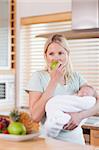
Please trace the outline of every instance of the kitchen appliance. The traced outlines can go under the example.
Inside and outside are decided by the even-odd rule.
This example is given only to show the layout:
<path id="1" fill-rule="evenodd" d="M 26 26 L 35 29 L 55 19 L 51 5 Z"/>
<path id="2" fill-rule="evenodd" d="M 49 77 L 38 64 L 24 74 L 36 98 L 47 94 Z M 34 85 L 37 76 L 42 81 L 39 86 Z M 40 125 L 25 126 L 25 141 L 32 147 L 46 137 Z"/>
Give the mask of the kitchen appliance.
<path id="1" fill-rule="evenodd" d="M 75 30 L 82 29 L 86 29 L 99 28 L 99 0 L 72 0 L 72 29 Z"/>
<path id="2" fill-rule="evenodd" d="M 11 75 L 13 74 L 9 75 L 0 75 L 0 106 L 3 110 L 3 108 L 13 107 L 15 103 L 15 75 Z"/>

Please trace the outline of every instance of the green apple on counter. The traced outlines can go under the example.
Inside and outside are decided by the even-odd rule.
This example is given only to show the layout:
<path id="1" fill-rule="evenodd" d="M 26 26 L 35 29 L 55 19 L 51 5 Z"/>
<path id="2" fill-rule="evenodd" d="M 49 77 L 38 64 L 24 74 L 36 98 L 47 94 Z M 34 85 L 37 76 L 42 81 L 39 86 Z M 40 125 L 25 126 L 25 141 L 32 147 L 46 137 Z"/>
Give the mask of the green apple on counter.
<path id="1" fill-rule="evenodd" d="M 51 67 L 51 70 L 55 69 L 57 65 L 59 62 L 55 61 L 54 60 L 51 64 L 50 69 Z"/>
<path id="2" fill-rule="evenodd" d="M 10 134 L 19 135 L 25 135 L 26 133 L 26 129 L 23 123 L 17 122 L 13 122 L 11 123 L 10 123 L 8 127 L 8 131 Z"/>

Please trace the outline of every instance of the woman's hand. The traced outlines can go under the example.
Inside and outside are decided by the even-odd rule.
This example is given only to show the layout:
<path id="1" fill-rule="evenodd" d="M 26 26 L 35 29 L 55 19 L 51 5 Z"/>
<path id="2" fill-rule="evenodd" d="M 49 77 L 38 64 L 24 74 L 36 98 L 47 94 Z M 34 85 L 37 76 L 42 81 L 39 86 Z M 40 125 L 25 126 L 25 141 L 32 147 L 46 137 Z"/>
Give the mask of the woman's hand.
<path id="1" fill-rule="evenodd" d="M 66 66 L 60 63 L 58 63 L 55 69 L 51 70 L 50 65 L 48 69 L 48 70 L 50 74 L 51 78 L 51 79 L 55 79 L 57 81 L 61 80 L 59 79 L 63 77 L 64 77 L 66 70 Z"/>
<path id="2" fill-rule="evenodd" d="M 72 130 L 76 128 L 76 126 L 77 128 L 80 123 L 82 119 L 81 120 L 80 113 L 78 112 L 73 112 L 71 113 L 67 113 L 72 116 L 71 117 L 71 118 L 68 124 L 65 124 L 63 128 L 65 130 Z"/>

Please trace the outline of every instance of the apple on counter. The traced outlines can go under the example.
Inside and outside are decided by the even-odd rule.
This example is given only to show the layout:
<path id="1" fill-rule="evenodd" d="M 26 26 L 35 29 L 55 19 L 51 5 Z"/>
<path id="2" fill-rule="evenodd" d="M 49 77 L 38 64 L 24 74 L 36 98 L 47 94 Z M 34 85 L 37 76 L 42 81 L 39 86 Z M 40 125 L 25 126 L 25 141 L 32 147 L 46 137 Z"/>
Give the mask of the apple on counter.
<path id="1" fill-rule="evenodd" d="M 26 133 L 26 129 L 25 125 L 21 122 L 20 121 L 20 114 L 18 110 L 16 109 L 15 109 L 11 111 L 9 115 L 10 119 L 10 121 L 9 125 L 7 129 L 9 133 L 9 134 L 18 135 L 25 135 Z"/>
<path id="2" fill-rule="evenodd" d="M 9 134 L 20 135 L 25 135 L 26 133 L 26 129 L 24 125 L 25 124 L 23 124 L 20 122 L 13 122 L 9 124 L 8 129 Z"/>

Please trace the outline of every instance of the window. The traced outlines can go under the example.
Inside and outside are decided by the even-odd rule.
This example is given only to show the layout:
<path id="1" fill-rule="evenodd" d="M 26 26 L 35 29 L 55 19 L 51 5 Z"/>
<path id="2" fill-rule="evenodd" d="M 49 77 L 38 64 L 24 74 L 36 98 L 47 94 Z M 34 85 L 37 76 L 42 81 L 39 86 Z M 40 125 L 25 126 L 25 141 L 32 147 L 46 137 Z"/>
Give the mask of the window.
<path id="1" fill-rule="evenodd" d="M 44 44 L 46 40 L 45 38 L 36 38 L 36 35 L 45 33 L 56 32 L 62 31 L 71 30 L 71 21 L 61 21 L 61 18 L 60 21 L 54 22 L 43 23 L 37 24 L 28 25 L 23 25 L 21 29 L 21 47 L 20 66 L 20 89 L 19 98 L 20 96 L 19 102 L 19 106 L 28 106 L 28 96 L 26 92 L 24 91 L 24 87 L 26 87 L 26 85 L 33 71 L 39 70 L 44 68 L 45 64 L 43 56 L 43 52 Z M 73 40 L 69 40 L 68 39 L 71 50 L 71 55 L 74 68 L 79 72 L 82 73 L 85 78 L 94 86 L 95 86 L 98 91 L 99 91 L 99 46 L 99 38 L 95 38 L 93 39 L 82 39 L 78 40 L 78 39 Z"/>
<path id="2" fill-rule="evenodd" d="M 11 69 L 15 70 L 15 58 L 16 42 L 16 30 L 15 32 L 16 28 L 15 24 L 16 18 L 16 0 L 0 0 L 0 71 L 4 70 L 8 71 L 8 69 L 12 71 Z"/>
<path id="3" fill-rule="evenodd" d="M 10 18 L 9 10 L 9 6 L 10 6 L 8 1 L 1 0 L 0 3 L 0 12 L 1 10 L 0 17 L 0 69 L 6 69 L 10 68 L 10 53 L 9 42 L 10 44 L 9 37 L 10 35 L 9 30 L 10 32 L 9 27 L 9 16 Z"/>

